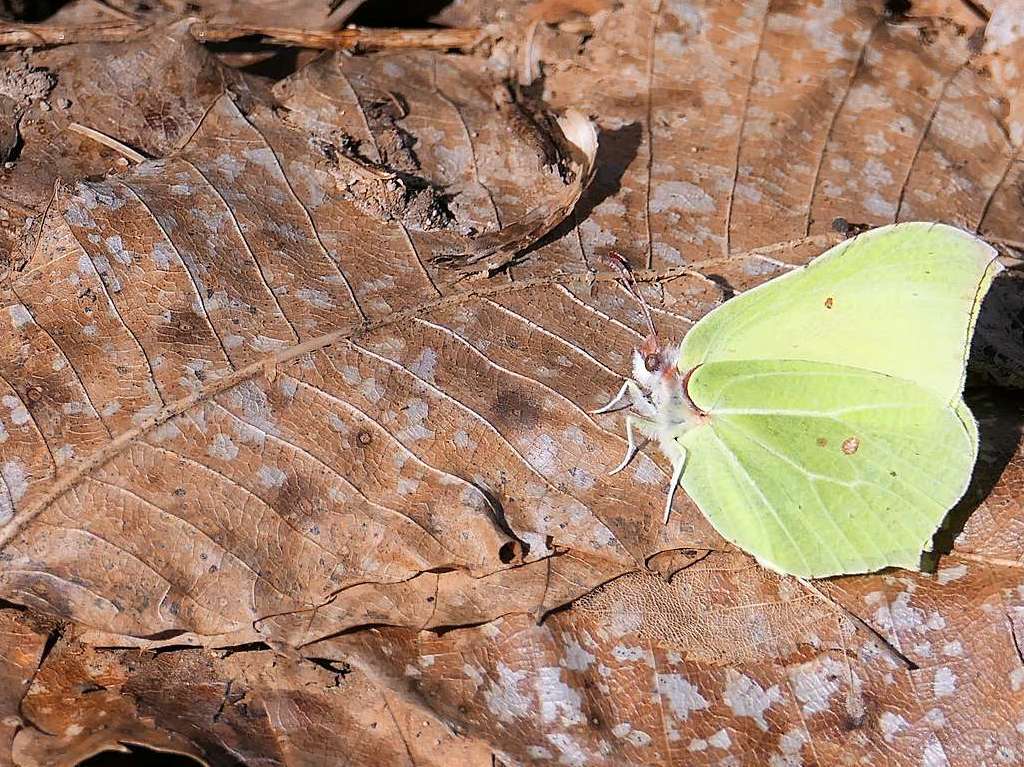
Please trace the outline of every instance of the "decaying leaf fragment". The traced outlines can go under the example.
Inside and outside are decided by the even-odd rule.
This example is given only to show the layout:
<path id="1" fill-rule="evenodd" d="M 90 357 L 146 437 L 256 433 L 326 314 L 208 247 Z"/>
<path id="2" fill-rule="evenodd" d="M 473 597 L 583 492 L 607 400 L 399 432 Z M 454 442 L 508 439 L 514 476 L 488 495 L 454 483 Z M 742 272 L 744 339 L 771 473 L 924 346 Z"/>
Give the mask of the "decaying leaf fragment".
<path id="1" fill-rule="evenodd" d="M 69 638 L 58 639 L 20 702 L 26 725 L 14 736 L 14 763 L 22 767 L 74 767 L 100 752 L 127 752 L 133 745 L 159 752 L 187 755 L 205 765 L 258 764 L 273 765 L 334 764 L 342 754 L 346 765 L 357 767 L 400 764 L 411 753 L 417 765 L 455 764 L 476 767 L 490 765 L 489 749 L 478 739 L 450 734 L 439 720 L 421 708 L 413 708 L 342 663 L 289 660 L 258 644 L 221 654 L 199 649 L 156 654 L 93 648 Z"/>
<path id="2" fill-rule="evenodd" d="M 32 683 L 45 656 L 47 644 L 57 627 L 55 623 L 46 618 L 11 608 L 0 609 L 0 760 L 9 754 L 13 740 L 25 724 L 21 707 L 21 701 Z"/>
<path id="3" fill-rule="evenodd" d="M 571 150 L 568 164 L 570 177 L 565 189 L 557 199 L 535 208 L 519 219 L 507 224 L 497 231 L 485 233 L 472 238 L 468 252 L 448 255 L 438 255 L 433 260 L 436 264 L 454 269 L 463 273 L 492 272 L 511 262 L 521 251 L 534 244 L 568 215 L 581 197 L 594 175 L 598 141 L 594 123 L 578 110 L 570 109 L 557 121 L 565 140 Z"/>

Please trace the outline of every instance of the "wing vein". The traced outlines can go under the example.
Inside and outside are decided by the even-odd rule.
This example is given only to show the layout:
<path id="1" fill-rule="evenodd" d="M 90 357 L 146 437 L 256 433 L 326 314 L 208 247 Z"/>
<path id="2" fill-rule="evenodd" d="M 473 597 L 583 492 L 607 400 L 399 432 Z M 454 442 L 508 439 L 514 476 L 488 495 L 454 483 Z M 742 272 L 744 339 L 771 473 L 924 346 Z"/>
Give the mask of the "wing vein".
<path id="1" fill-rule="evenodd" d="M 811 570 L 810 565 L 801 549 L 796 543 L 786 524 L 782 520 L 778 513 L 749 473 L 746 468 L 732 450 L 721 438 L 713 427 L 709 430 L 716 440 L 724 450 L 733 465 L 740 470 L 750 486 L 760 498 L 778 526 L 787 538 L 794 551 L 803 563 L 806 570 Z"/>
<path id="2" fill-rule="evenodd" d="M 812 475 L 800 466 L 762 443 L 736 424 L 732 423 L 722 424 L 732 426 L 755 445 L 774 457 L 794 467 L 800 473 L 804 475 L 805 480 L 809 482 Z M 845 569 L 843 563 L 834 552 L 833 548 L 826 544 L 812 525 L 802 520 L 804 529 L 811 534 L 818 543 L 821 550 L 826 552 L 834 560 L 840 571 Z M 780 489 L 790 500 L 793 505 L 799 507 L 799 505 L 788 489 L 779 484 Z M 794 546 L 807 565 L 807 560 L 794 542 Z M 838 527 L 831 518 L 823 504 L 827 516 L 834 526 Z M 754 482 L 753 478 L 745 468 L 749 481 Z M 767 504 L 767 498 L 762 493 L 762 497 Z M 821 477 L 814 473 L 813 477 Z M 791 543 L 794 540 L 790 536 Z"/>

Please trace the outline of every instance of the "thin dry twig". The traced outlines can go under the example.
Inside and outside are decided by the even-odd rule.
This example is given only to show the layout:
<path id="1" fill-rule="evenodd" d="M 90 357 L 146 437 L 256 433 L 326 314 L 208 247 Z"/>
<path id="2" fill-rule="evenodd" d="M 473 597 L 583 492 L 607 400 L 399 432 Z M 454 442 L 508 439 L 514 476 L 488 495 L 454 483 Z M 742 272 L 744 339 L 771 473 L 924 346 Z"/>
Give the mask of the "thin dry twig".
<path id="1" fill-rule="evenodd" d="M 76 122 L 73 122 L 68 125 L 68 130 L 79 134 L 95 141 L 117 152 L 129 160 L 135 163 L 140 163 L 144 162 L 148 159 L 142 154 L 112 137 L 99 131 Z"/>
<path id="2" fill-rule="evenodd" d="M 127 40 L 142 33 L 148 27 L 133 22 L 118 21 L 107 23 L 78 26 L 35 25 L 0 25 L 0 47 L 28 47 L 60 45 L 84 42 L 119 42 Z"/>
<path id="3" fill-rule="evenodd" d="M 883 652 L 897 664 L 911 669 L 915 668 L 915 664 L 911 661 L 878 630 L 861 618 L 818 588 L 808 580 L 801 577 L 795 577 L 808 591 L 835 611 L 837 615 L 850 621 L 874 638 Z"/>
<path id="4" fill-rule="evenodd" d="M 964 552 L 955 551 L 950 556 L 964 560 L 974 562 L 993 567 L 1024 569 L 1024 561 L 988 556 Z"/>
<path id="5" fill-rule="evenodd" d="M 336 31 L 322 31 L 270 26 L 242 26 L 196 20 L 189 29 L 198 42 L 225 42 L 258 35 L 271 44 L 322 49 L 363 51 L 387 49 L 410 49 L 419 48 L 469 51 L 488 39 L 490 32 L 482 29 L 384 29 L 348 28 Z M 88 42 L 121 42 L 142 36 L 153 30 L 154 26 L 125 21 L 102 24 L 75 26 L 33 25 L 0 25 L 0 47 L 52 46 Z"/>
<path id="6" fill-rule="evenodd" d="M 421 30 L 349 28 L 331 32 L 295 29 L 283 27 L 238 27 L 233 25 L 204 23 L 193 25 L 191 29 L 193 36 L 201 42 L 224 42 L 248 36 L 260 36 L 275 44 L 324 49 L 368 50 L 418 48 L 469 50 L 474 48 L 488 37 L 489 33 L 480 29 L 425 29 Z"/>

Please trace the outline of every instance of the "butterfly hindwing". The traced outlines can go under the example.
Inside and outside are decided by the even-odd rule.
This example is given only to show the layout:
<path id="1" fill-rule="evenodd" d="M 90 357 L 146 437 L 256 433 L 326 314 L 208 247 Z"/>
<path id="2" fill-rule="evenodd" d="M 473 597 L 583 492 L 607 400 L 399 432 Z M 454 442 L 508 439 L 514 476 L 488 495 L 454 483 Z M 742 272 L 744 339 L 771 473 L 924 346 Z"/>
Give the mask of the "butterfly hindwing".
<path id="1" fill-rule="evenodd" d="M 845 366 L 801 361 L 731 361 L 703 364 L 690 381 L 691 397 L 711 418 L 678 438 L 689 455 L 681 485 L 719 532 L 773 570 L 809 577 L 871 571 L 890 566 L 917 569 L 922 551 L 948 511 L 963 494 L 969 482 L 977 449 L 973 421 L 965 406 L 949 406 L 929 390 L 913 382 Z"/>

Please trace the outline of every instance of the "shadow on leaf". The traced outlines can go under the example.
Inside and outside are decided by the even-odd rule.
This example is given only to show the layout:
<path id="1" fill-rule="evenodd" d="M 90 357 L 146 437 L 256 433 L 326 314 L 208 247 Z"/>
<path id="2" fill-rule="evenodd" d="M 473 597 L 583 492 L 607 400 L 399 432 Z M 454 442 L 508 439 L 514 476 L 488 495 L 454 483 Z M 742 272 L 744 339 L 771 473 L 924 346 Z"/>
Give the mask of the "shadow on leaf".
<path id="1" fill-rule="evenodd" d="M 971 388 L 965 392 L 965 399 L 979 424 L 979 455 L 971 481 L 964 496 L 950 512 L 934 539 L 934 552 L 925 555 L 922 568 L 928 571 L 933 570 L 939 556 L 950 553 L 956 538 L 963 530 L 970 516 L 989 496 L 1017 451 L 1024 425 L 1024 410 L 1018 394 L 993 387 Z"/>
<path id="2" fill-rule="evenodd" d="M 996 278 L 981 308 L 968 362 L 968 385 L 964 397 L 979 426 L 979 453 L 971 481 L 963 497 L 949 513 L 933 540 L 933 552 L 925 552 L 922 561 L 922 570 L 933 571 L 939 557 L 949 553 L 971 515 L 990 495 L 1017 451 L 1024 428 L 1024 410 L 1019 393 L 994 383 L 1012 387 L 1015 380 L 1008 361 L 1024 358 L 1024 334 L 1006 330 L 1013 325 L 1007 322 L 1013 296 L 1019 289 L 1019 283 L 1004 272 Z"/>
<path id="3" fill-rule="evenodd" d="M 633 122 L 616 129 L 600 128 L 598 134 L 598 148 L 595 162 L 596 170 L 595 176 L 577 203 L 571 215 L 524 252 L 524 256 L 562 238 L 590 216 L 591 212 L 605 200 L 617 194 L 621 187 L 621 181 L 626 170 L 636 157 L 642 138 L 641 123 Z"/>

